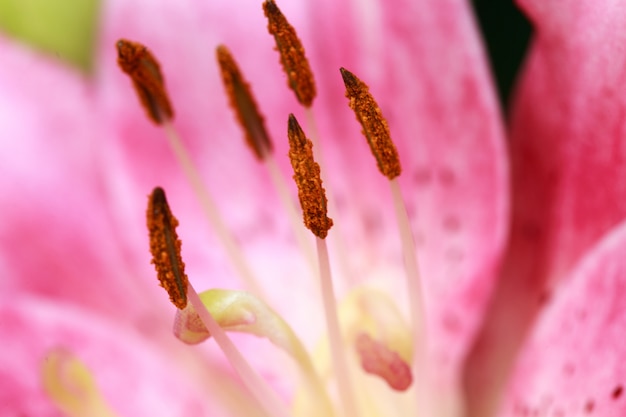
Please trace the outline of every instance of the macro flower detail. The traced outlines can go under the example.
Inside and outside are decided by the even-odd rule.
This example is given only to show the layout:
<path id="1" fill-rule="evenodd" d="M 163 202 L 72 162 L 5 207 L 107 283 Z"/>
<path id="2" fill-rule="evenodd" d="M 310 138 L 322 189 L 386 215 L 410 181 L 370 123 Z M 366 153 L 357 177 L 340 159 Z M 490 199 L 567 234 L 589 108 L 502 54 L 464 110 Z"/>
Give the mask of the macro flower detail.
<path id="1" fill-rule="evenodd" d="M 273 0 L 266 0 L 263 4 L 263 9 L 268 21 L 268 31 L 275 38 L 276 44 L 276 48 L 279 52 L 281 64 L 288 79 L 288 84 L 301 104 L 306 107 L 310 107 L 316 95 L 316 88 L 313 75 L 307 57 L 306 59 L 304 48 L 295 30 L 282 13 L 281 11 Z"/>
<path id="2" fill-rule="evenodd" d="M 232 55 L 226 46 L 221 45 L 217 47 L 216 53 L 222 76 L 230 104 L 234 111 L 239 122 L 244 128 L 247 143 L 259 159 L 263 160 L 268 152 L 272 152 L 272 144 L 265 127 L 263 118 L 258 110 L 258 107 L 250 90 L 250 87 L 243 77 Z"/>
<path id="3" fill-rule="evenodd" d="M 413 329 L 408 331 L 412 340 L 410 344 L 415 350 L 411 355 L 402 357 L 381 339 L 375 340 L 369 331 L 360 331 L 346 341 L 343 334 L 346 330 L 340 326 L 325 238 L 332 221 L 326 216 L 327 204 L 321 183 L 320 168 L 313 160 L 312 144 L 305 136 L 294 116 L 289 115 L 288 132 L 291 161 L 306 225 L 317 237 L 316 242 L 319 255 L 319 269 L 321 290 L 329 338 L 328 342 L 332 360 L 331 375 L 335 375 L 339 399 L 345 415 L 360 415 L 368 407 L 362 402 L 364 387 L 354 388 L 354 367 L 349 361 L 360 362 L 365 373 L 381 376 L 393 389 L 407 390 L 413 380 L 410 363 L 414 362 L 419 381 L 413 388 L 413 399 L 404 408 L 405 412 L 431 413 L 430 399 L 433 381 L 428 356 L 429 331 L 426 326 L 420 277 L 410 225 L 397 180 L 400 170 L 397 150 L 389 138 L 389 128 L 366 85 L 350 72 L 341 67 L 347 96 L 381 170 L 389 180 L 394 210 L 398 218 L 401 244 L 409 287 L 409 301 Z M 253 128 L 244 114 L 252 114 L 256 120 L 261 120 L 248 87 L 233 95 L 234 86 L 246 84 L 229 51 L 220 45 L 217 56 L 230 103 L 250 143 L 255 143 L 254 137 L 263 125 L 255 121 Z M 199 323 L 203 311 L 212 311 L 212 306 L 196 307 L 192 310 L 179 307 L 175 327 L 175 333 L 189 343 L 197 343 L 216 330 L 207 332 Z M 458 413 L 462 407 L 458 390 L 453 384 L 442 396 L 445 400 L 445 406 L 453 410 L 446 413 Z M 247 377 L 240 373 L 251 392 L 264 389 L 257 386 L 257 377 Z M 266 404 L 268 414 L 284 414 L 280 406 Z M 190 158 L 180 158 L 183 168 L 189 172 Z M 198 174 L 189 177 L 198 193 Z M 176 136 L 173 125 L 166 129 L 169 138 Z M 180 156 L 180 142 L 178 138 L 173 150 Z M 279 45 L 282 63 L 289 51 L 282 50 Z M 237 360 L 229 359 L 234 367 L 238 370 Z M 224 352 L 228 358 L 232 351 L 228 347 Z M 310 409 L 302 410 L 304 414 L 315 413 Z M 255 398 L 261 402 L 265 397 L 261 395 Z M 295 33 L 291 27 L 289 33 L 295 38 Z M 253 313 L 249 320 L 255 321 Z M 370 397 L 379 397 L 377 392 Z M 253 144 L 252 149 L 258 154 Z M 289 73 L 290 67 L 284 69 Z M 340 257 L 348 256 L 340 253 Z"/>
<path id="4" fill-rule="evenodd" d="M 426 416 L 624 415 L 621 4 L 526 1 L 519 2 L 538 28 L 534 46 L 523 71 L 509 129 L 510 144 L 467 2 L 458 0 L 353 3 L 103 1 L 96 71 L 91 79 L 81 77 L 53 59 L 28 50 L 1 36 L 0 207 L 7 220 L 0 229 L 0 415 L 76 416 L 94 410 L 108 415 Z M 285 181 L 291 174 L 286 131 L 288 114 L 302 121 L 328 200 L 327 259 L 316 267 L 315 250 L 321 244 L 292 221 L 297 185 Z M 376 99 L 373 114 L 384 113 L 387 121 L 378 125 L 394 139 L 394 186 L 379 171 L 346 101 L 340 68 L 351 68 Z M 162 186 L 178 219 L 180 240 L 154 223 L 148 226 L 166 239 L 152 242 L 154 259 L 181 266 L 183 256 L 188 283 L 179 274 L 162 272 L 177 304 L 171 337 L 171 309 L 150 265 L 144 206 L 147 192 Z M 248 86 L 270 145 L 262 161 L 239 139 L 242 135 L 225 74 Z M 272 48 L 281 48 L 271 26 L 296 36 L 315 81 L 310 101 L 296 91 L 291 62 L 283 73 Z M 346 371 L 333 358 L 333 342 L 325 325 L 317 269 L 331 271 Z M 422 309 L 411 305 L 418 291 L 407 290 L 407 252 L 418 259 Z M 238 71 L 222 71 L 211 51 L 237 58 Z M 407 250 L 401 235 L 414 236 L 415 248 Z M 408 225 L 398 227 L 396 214 L 404 211 Z M 401 210 L 393 198 L 400 190 L 406 206 Z M 264 20 L 281 7 L 279 23 Z"/>
<path id="5" fill-rule="evenodd" d="M 350 106 L 354 111 L 357 119 L 363 128 L 363 133 L 366 137 L 379 168 L 382 174 L 391 180 L 400 175 L 401 169 L 396 148 L 391 140 L 387 122 L 382 115 L 380 109 L 371 95 L 368 91 L 368 87 L 352 73 L 344 68 L 340 68 L 342 77 L 346 86 L 346 95 L 350 101 Z"/>

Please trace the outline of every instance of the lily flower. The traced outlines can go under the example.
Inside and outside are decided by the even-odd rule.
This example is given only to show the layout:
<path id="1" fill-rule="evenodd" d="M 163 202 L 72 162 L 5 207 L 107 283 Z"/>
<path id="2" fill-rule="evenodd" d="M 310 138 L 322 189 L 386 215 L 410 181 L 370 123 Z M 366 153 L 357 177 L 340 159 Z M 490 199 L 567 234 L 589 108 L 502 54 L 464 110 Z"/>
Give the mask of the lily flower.
<path id="1" fill-rule="evenodd" d="M 511 119 L 509 152 L 487 65 L 468 4 L 459 0 L 352 4 L 323 0 L 310 4 L 279 4 L 305 46 L 319 94 L 309 106 L 317 124 L 303 125 L 308 137 L 314 134 L 334 228 L 328 231 L 330 265 L 339 309 L 338 319 L 356 413 L 363 416 L 624 415 L 623 399 L 624 263 L 620 255 L 625 245 L 621 128 L 623 59 L 619 53 L 623 5 L 525 0 L 521 5 L 535 23 L 536 38 L 522 75 Z M 57 62 L 1 38 L 0 95 L 0 189 L 2 193 L 0 329 L 0 413 L 43 416 L 70 415 L 265 415 L 258 389 L 272 388 L 292 416 L 325 415 L 324 397 L 329 399 L 331 414 L 341 416 L 345 389 L 329 351 L 316 267 L 312 267 L 267 170 L 248 149 L 228 103 L 213 51 L 220 43 L 229 47 L 251 85 L 272 141 L 277 171 L 289 177 L 287 114 L 303 120 L 307 112 L 287 87 L 259 1 L 245 0 L 226 2 L 145 2 L 112 0 L 104 2 L 95 76 L 86 80 Z M 186 273 L 194 287 L 214 289 L 201 295 L 220 325 L 267 337 L 273 344 L 245 335 L 231 335 L 242 355 L 268 386 L 241 385 L 210 339 L 196 348 L 183 345 L 171 335 L 172 308 L 154 279 L 146 234 L 146 195 L 157 186 L 162 187 L 178 220 Z M 128 78 L 118 69 L 114 47 L 120 38 L 141 41 L 159 61 L 173 110 L 170 123 L 179 135 L 263 294 L 256 297 L 240 291 L 248 288 L 204 214 L 191 185 L 169 147 L 164 130 L 147 119 Z M 411 222 L 398 233 L 393 197 L 349 108 L 339 68 L 348 68 L 367 84 L 388 124 L 403 171 L 397 180 Z M 426 320 L 417 329 L 408 324 L 418 294 L 406 290 L 400 234 L 410 229 L 415 239 Z M 393 387 L 394 378 L 415 360 L 424 366 L 414 367 L 409 386 Z M 238 316 L 216 308 L 232 300 L 247 302 Z M 177 336 L 188 342 L 189 330 L 206 330 L 177 321 Z M 323 397 L 313 385 L 322 380 Z"/>

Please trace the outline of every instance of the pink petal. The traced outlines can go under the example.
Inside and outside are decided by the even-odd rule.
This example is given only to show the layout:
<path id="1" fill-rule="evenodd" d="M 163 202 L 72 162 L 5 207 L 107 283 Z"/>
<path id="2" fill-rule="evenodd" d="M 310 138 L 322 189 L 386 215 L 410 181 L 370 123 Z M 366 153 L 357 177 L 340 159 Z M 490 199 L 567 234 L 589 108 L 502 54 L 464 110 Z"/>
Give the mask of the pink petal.
<path id="1" fill-rule="evenodd" d="M 40 363 L 51 349 L 63 348 L 68 350 L 86 364 L 91 371 L 102 394 L 112 408 L 122 416 L 138 416 L 207 415 L 210 410 L 218 414 L 219 407 L 213 403 L 203 403 L 205 387 L 198 384 L 194 376 L 183 372 L 183 359 L 145 342 L 142 338 L 84 310 L 47 302 L 35 297 L 5 298 L 0 303 L 0 338 L 3 342 L 0 358 L 0 415 L 21 415 L 58 416 L 59 412 L 44 393 L 40 376 Z"/>
<path id="2" fill-rule="evenodd" d="M 577 415 L 622 416 L 626 414 L 626 398 L 623 391 L 626 386 L 626 352 L 624 348 L 624 335 L 626 331 L 626 262 L 624 255 L 626 248 L 626 224 L 622 223 L 605 237 L 583 257 L 581 263 L 575 267 L 566 285 L 558 287 L 551 302 L 544 310 L 542 316 L 522 350 L 520 359 L 517 361 L 501 416 L 558 415 L 562 416 Z"/>
<path id="3" fill-rule="evenodd" d="M 107 208 L 107 196 L 102 184 L 101 169 L 94 144 L 102 139 L 94 115 L 93 95 L 88 82 L 75 72 L 57 62 L 30 51 L 4 38 L 0 38 L 0 54 L 4 57 L 0 71 L 0 118 L 0 164 L 2 172 L 0 176 L 1 211 L 4 219 L 0 224 L 0 266 L 3 270 L 0 282 L 0 291 L 4 294 L 24 291 L 64 300 L 114 315 L 124 314 L 125 319 L 133 321 L 155 315 L 148 312 L 147 304 L 153 312 L 155 306 L 144 286 L 137 286 L 134 270 L 129 270 L 127 238 L 121 238 L 122 232 Z M 138 238 L 143 245 L 148 245 L 144 231 Z M 149 270 L 148 253 L 143 250 L 145 261 L 145 270 Z"/>
<path id="4" fill-rule="evenodd" d="M 536 25 L 536 35 L 517 93 L 511 124 L 511 147 L 513 178 L 513 211 L 512 238 L 494 305 L 490 309 L 489 320 L 474 350 L 468 379 L 469 397 L 479 401 L 487 397 L 494 399 L 503 383 L 515 353 L 540 306 L 549 294 L 549 286 L 561 282 L 581 255 L 609 229 L 626 216 L 626 150 L 624 146 L 626 97 L 622 93 L 626 80 L 626 58 L 623 52 L 626 35 L 623 26 L 626 10 L 621 2 L 606 3 L 566 1 L 526 1 L 520 2 Z M 476 415 L 483 416 L 488 414 L 480 404 L 476 404 Z"/>
<path id="5" fill-rule="evenodd" d="M 315 2 L 311 7 L 313 32 L 308 33 L 313 52 L 313 65 L 321 85 L 316 111 L 320 118 L 325 149 L 330 149 L 333 172 L 331 183 L 349 200 L 337 202 L 350 216 L 342 217 L 339 225 L 349 230 L 351 242 L 365 242 L 356 275 L 368 280 L 378 272 L 387 284 L 392 280 L 399 302 L 404 302 L 403 273 L 395 221 L 385 178 L 380 178 L 359 127 L 347 106 L 337 68 L 344 66 L 368 83 L 390 125 L 392 136 L 398 147 L 404 171 L 400 180 L 413 222 L 426 289 L 432 347 L 438 375 L 444 385 L 454 384 L 459 365 L 484 311 L 484 305 L 494 282 L 495 272 L 506 235 L 508 201 L 507 168 L 500 117 L 485 59 L 468 6 L 464 1 L 421 1 L 368 2 L 352 8 L 331 0 Z"/>

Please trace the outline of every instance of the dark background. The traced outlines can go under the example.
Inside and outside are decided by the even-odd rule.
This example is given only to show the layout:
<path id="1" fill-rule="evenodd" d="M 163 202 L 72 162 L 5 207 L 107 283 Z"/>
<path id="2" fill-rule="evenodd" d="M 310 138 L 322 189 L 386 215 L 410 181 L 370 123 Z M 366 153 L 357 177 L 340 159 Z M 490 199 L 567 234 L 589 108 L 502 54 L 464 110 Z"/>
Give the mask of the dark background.
<path id="1" fill-rule="evenodd" d="M 531 32 L 531 28 L 529 23 L 521 12 L 511 0 L 473 0 L 472 2 L 484 37 L 491 62 L 493 72 L 495 76 L 501 103 L 504 109 L 508 109 L 509 97 L 526 50 Z"/>

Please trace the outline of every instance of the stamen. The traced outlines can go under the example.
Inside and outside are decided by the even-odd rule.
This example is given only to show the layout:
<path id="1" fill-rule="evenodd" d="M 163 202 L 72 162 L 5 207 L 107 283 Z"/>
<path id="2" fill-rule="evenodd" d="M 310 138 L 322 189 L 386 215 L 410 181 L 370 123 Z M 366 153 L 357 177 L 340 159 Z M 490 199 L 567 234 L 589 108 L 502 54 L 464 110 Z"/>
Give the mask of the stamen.
<path id="1" fill-rule="evenodd" d="M 295 117 L 290 113 L 288 127 L 288 135 L 290 146 L 289 155 L 294 172 L 294 179 L 298 187 L 300 203 L 302 207 L 305 225 L 319 238 L 324 239 L 327 235 L 328 231 L 333 225 L 332 219 L 327 216 L 327 201 L 321 179 L 319 165 L 313 160 L 312 143 L 306 137 Z"/>
<path id="2" fill-rule="evenodd" d="M 389 179 L 393 202 L 400 234 L 405 268 L 406 273 L 413 332 L 415 340 L 414 346 L 415 354 L 414 370 L 416 375 L 420 375 L 417 385 L 418 399 L 423 412 L 428 415 L 429 406 L 428 402 L 427 383 L 429 379 L 429 372 L 427 358 L 426 322 L 423 293 L 415 245 L 406 209 L 397 179 L 401 172 L 398 153 L 390 137 L 388 125 L 379 107 L 369 91 L 368 86 L 345 68 L 339 68 L 346 87 L 346 95 L 350 100 L 350 105 L 363 128 L 363 133 L 366 137 L 376 160 L 380 171 Z"/>
<path id="3" fill-rule="evenodd" d="M 164 85 L 164 80 L 162 76 L 159 63 L 149 50 L 142 44 L 124 39 L 120 39 L 116 44 L 118 53 L 118 64 L 125 73 L 131 77 L 133 84 L 141 102 L 151 120 L 156 124 L 160 124 L 167 120 L 173 119 L 174 113 Z"/>
<path id="4" fill-rule="evenodd" d="M 266 158 L 264 162 L 281 201 L 287 213 L 290 224 L 291 223 L 294 234 L 303 254 L 307 260 L 315 274 L 317 266 L 315 260 L 314 249 L 310 241 L 310 237 L 306 232 L 305 228 L 299 216 L 296 204 L 292 198 L 285 176 L 278 166 L 274 157 L 271 153 Z"/>
<path id="5" fill-rule="evenodd" d="M 385 380 L 392 389 L 399 391 L 404 391 L 409 388 L 412 382 L 412 375 L 410 366 L 401 358 L 399 354 L 391 350 L 384 344 L 372 339 L 368 334 L 362 333 L 357 336 L 355 344 L 357 352 L 361 358 L 361 363 L 364 370 L 369 373 L 379 376 Z"/>
<path id="6" fill-rule="evenodd" d="M 264 13 L 268 19 L 268 30 L 270 34 L 274 36 L 277 48 L 279 52 L 282 66 L 288 78 L 288 85 L 294 92 L 299 102 L 306 107 L 310 107 L 316 95 L 316 88 L 312 72 L 301 42 L 297 35 L 295 30 L 289 23 L 273 0 L 266 0 L 263 4 Z"/>
<path id="7" fill-rule="evenodd" d="M 212 335 L 230 363 L 259 402 L 271 416 L 290 417 L 284 405 L 278 398 L 275 392 L 270 389 L 265 382 L 252 368 L 203 304 L 195 290 L 184 274 L 184 264 L 181 257 L 180 250 L 181 243 L 177 237 L 174 228 L 179 224 L 171 212 L 167 203 L 164 191 L 160 188 L 155 188 L 150 198 L 148 206 L 148 226 L 150 233 L 150 248 L 153 255 L 153 262 L 163 286 L 167 289 L 171 299 L 178 306 L 179 305 L 174 299 L 179 294 L 172 295 L 170 288 L 176 287 L 184 282 L 185 287 L 183 292 L 185 303 L 180 309 L 184 308 L 188 296 L 191 304 L 198 314 L 204 325 Z M 163 282 L 162 274 L 165 278 L 165 286 Z"/>
<path id="8" fill-rule="evenodd" d="M 337 256 L 338 261 L 342 274 L 349 282 L 356 283 L 350 262 L 350 258 L 347 254 L 347 247 L 345 238 L 340 224 L 335 224 L 331 242 L 334 246 L 333 251 Z M 311 107 L 305 108 L 305 113 L 309 135 L 311 141 L 313 146 L 313 153 L 316 160 L 320 166 L 322 182 L 326 182 L 328 188 L 328 183 L 324 175 L 327 170 L 325 169 L 324 154 L 320 140 L 316 120 Z M 335 205 L 331 189 L 326 191 L 330 193 L 330 198 L 328 202 L 328 210 L 331 215 L 339 212 Z"/>
<path id="9" fill-rule="evenodd" d="M 156 272 L 161 285 L 168 293 L 173 304 L 179 309 L 184 309 L 187 304 L 187 296 L 186 291 L 188 284 L 188 279 L 184 271 L 184 265 L 181 255 L 181 242 L 178 237 L 175 229 L 178 225 L 178 220 L 172 215 L 163 188 L 156 187 L 150 196 L 147 212 L 147 222 L 150 238 L 150 250 L 153 258 L 151 262 L 155 265 Z"/>
<path id="10" fill-rule="evenodd" d="M 226 46 L 219 45 L 216 52 L 218 62 L 220 66 L 223 81 L 231 106 L 235 112 L 237 118 L 245 133 L 247 143 L 253 151 L 259 160 L 263 160 L 267 154 L 271 153 L 272 149 L 272 144 L 266 130 L 263 117 L 259 112 L 256 102 L 250 90 L 250 86 L 243 77 L 232 55 Z"/>
<path id="11" fill-rule="evenodd" d="M 117 415 L 108 405 L 102 396 L 90 371 L 84 363 L 65 349 L 58 348 L 48 352 L 41 364 L 41 370 L 43 387 L 50 400 L 65 414 L 71 417 L 82 417 L 86 416 L 99 417 L 116 417 Z"/>
<path id="12" fill-rule="evenodd" d="M 268 416 L 277 417 L 290 417 L 290 414 L 286 408 L 285 404 L 279 399 L 277 395 L 248 363 L 229 337 L 212 316 L 202 302 L 198 294 L 189 282 L 188 288 L 189 300 L 192 305 L 200 317 L 205 326 L 242 380 L 246 386 L 264 409 Z"/>
<path id="13" fill-rule="evenodd" d="M 193 163 L 190 156 L 181 140 L 172 123 L 173 112 L 165 92 L 163 79 L 158 62 L 144 45 L 122 39 L 117 42 L 118 54 L 118 62 L 123 71 L 130 75 L 150 118 L 164 129 L 169 143 L 193 190 L 200 202 L 205 214 L 227 253 L 232 263 L 251 291 L 263 298 L 263 293 L 233 236 L 225 225 L 214 201 L 202 180 L 200 173 Z"/>
<path id="14" fill-rule="evenodd" d="M 201 204 L 205 214 L 227 253 L 233 265 L 251 291 L 263 299 L 264 295 L 233 236 L 225 225 L 213 200 L 203 182 L 200 173 L 193 163 L 190 156 L 171 122 L 173 115 L 170 103 L 164 88 L 164 82 L 157 59 L 141 44 L 122 39 L 117 42 L 118 54 L 118 62 L 123 71 L 130 75 L 142 102 L 152 120 L 163 127 L 166 133 L 170 146 Z"/>
<path id="15" fill-rule="evenodd" d="M 235 112 L 236 116 L 244 131 L 247 143 L 257 158 L 265 164 L 280 199 L 292 224 L 292 228 L 298 243 L 313 269 L 315 269 L 314 255 L 312 246 L 305 236 L 304 228 L 298 218 L 298 214 L 293 200 L 289 192 L 285 178 L 278 167 L 273 156 L 273 148 L 269 135 L 266 130 L 263 117 L 259 112 L 258 107 L 250 89 L 249 85 L 243 77 L 232 55 L 226 46 L 221 45 L 217 49 L 217 57 L 221 70 L 223 80 L 231 106 Z"/>
<path id="16" fill-rule="evenodd" d="M 320 282 L 332 359 L 337 377 L 337 384 L 344 411 L 345 416 L 355 417 L 359 415 L 352 384 L 345 355 L 344 343 L 339 324 L 337 305 L 334 292 L 327 246 L 325 241 L 328 231 L 332 226 L 332 220 L 327 217 L 326 208 L 327 203 L 325 193 L 320 176 L 319 165 L 314 161 L 311 141 L 307 139 L 295 117 L 290 113 L 288 125 L 288 133 L 290 148 L 289 155 L 294 172 L 294 178 L 298 187 L 301 206 L 303 211 L 305 224 L 317 237 L 316 241 L 318 253 Z"/>
<path id="17" fill-rule="evenodd" d="M 350 100 L 349 105 L 354 111 L 359 122 L 363 128 L 363 133 L 366 137 L 381 173 L 391 180 L 401 174 L 401 168 L 397 151 L 391 139 L 388 124 L 376 102 L 370 93 L 368 86 L 353 74 L 344 68 L 340 68 L 341 73 L 346 89 L 346 96 Z"/>
<path id="18" fill-rule="evenodd" d="M 218 289 L 210 289 L 199 294 L 201 301 L 214 319 L 225 332 L 240 332 L 266 338 L 291 356 L 298 366 L 301 373 L 303 384 L 305 389 L 299 392 L 300 400 L 305 400 L 309 416 L 314 409 L 318 416 L 333 417 L 332 405 L 321 380 L 306 349 L 295 333 L 284 319 L 263 302 L 247 292 Z M 202 342 L 211 336 L 195 309 L 190 303 L 185 310 L 177 310 L 174 329 L 177 337 L 185 343 L 194 344 Z"/>
<path id="19" fill-rule="evenodd" d="M 318 237 L 316 240 L 318 253 L 319 265 L 320 282 L 329 341 L 332 361 L 337 379 L 337 384 L 343 409 L 344 409 L 344 416 L 357 417 L 360 415 L 355 398 L 353 384 L 350 375 L 347 359 L 345 354 L 344 339 L 340 329 L 337 305 L 333 285 L 327 246 L 324 239 Z"/>
<path id="20" fill-rule="evenodd" d="M 198 170 L 194 164 L 180 137 L 171 122 L 167 121 L 162 124 L 169 143 L 179 163 L 201 205 L 205 215 L 230 259 L 232 264 L 249 289 L 261 298 L 265 298 L 264 292 L 259 285 L 244 255 L 230 230 L 225 224 L 216 204 L 209 191 L 205 186 Z"/>

